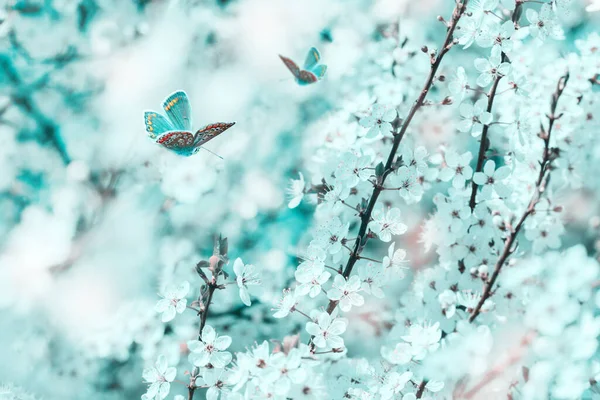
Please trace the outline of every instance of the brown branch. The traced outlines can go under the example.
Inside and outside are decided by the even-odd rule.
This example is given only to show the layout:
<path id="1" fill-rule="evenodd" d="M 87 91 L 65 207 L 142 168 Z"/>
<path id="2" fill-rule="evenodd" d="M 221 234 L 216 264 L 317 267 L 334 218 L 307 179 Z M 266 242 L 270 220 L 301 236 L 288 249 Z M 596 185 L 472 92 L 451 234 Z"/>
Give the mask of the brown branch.
<path id="1" fill-rule="evenodd" d="M 491 123 L 483 126 L 477 160 L 476 168 L 474 174 L 482 171 L 485 159 L 485 154 L 488 149 L 489 141 L 487 137 Z M 495 79 L 491 88 L 487 95 L 488 99 L 488 102 L 486 110 L 488 113 L 492 113 L 494 99 L 495 99 L 498 86 L 500 81 L 503 77 L 503 75 L 498 74 Z M 515 6 L 515 10 L 513 11 L 511 19 L 515 25 L 518 24 L 518 21 L 522 12 L 523 2 L 517 2 Z M 474 210 L 476 203 L 476 198 L 478 186 L 473 179 L 472 182 L 472 186 L 469 204 L 471 210 Z M 503 63 L 508 61 L 506 54 L 502 53 L 501 62 Z"/>
<path id="2" fill-rule="evenodd" d="M 416 396 L 417 399 L 420 399 L 424 393 L 426 385 L 427 382 L 424 379 L 419 385 L 417 389 Z"/>
<path id="3" fill-rule="evenodd" d="M 411 108 L 403 122 L 399 132 L 394 132 L 393 144 L 384 167 L 384 172 L 379 182 L 375 185 L 366 209 L 360 213 L 361 223 L 354 246 L 342 275 L 347 279 L 350 275 L 357 260 L 368 238 L 368 227 L 374 207 L 380 194 L 384 187 L 385 179 L 395 170 L 394 163 L 394 159 L 400 143 L 417 111 L 424 105 L 425 99 L 433 83 L 437 71 L 444 57 L 454 44 L 453 34 L 460 19 L 464 13 L 467 7 L 468 0 L 457 1 L 451 20 L 448 24 L 446 36 L 443 44 L 437 55 L 432 61 L 429 74 L 423 87 L 417 99 Z M 332 300 L 328 303 L 327 312 L 331 314 L 339 302 Z"/>
<path id="4" fill-rule="evenodd" d="M 226 262 L 228 249 L 227 238 L 223 238 L 219 237 L 215 242 L 213 253 L 209 264 L 205 261 L 201 261 L 196 268 L 204 280 L 205 275 L 201 268 L 208 266 L 212 271 L 212 275 L 210 280 L 204 287 L 206 291 L 202 294 L 202 288 L 198 300 L 200 307 L 200 324 L 198 334 L 198 340 L 202 340 L 202 332 L 205 326 L 209 310 L 215 290 L 221 288 L 218 284 L 218 277 L 221 273 Z M 195 384 L 195 380 L 198 375 L 199 370 L 196 366 L 190 375 L 190 382 L 188 385 L 188 400 L 192 400 L 198 387 Z M 202 301 L 205 294 L 207 296 L 206 301 Z"/>
<path id="5" fill-rule="evenodd" d="M 492 294 L 492 289 L 499 275 L 504 264 L 513 252 L 513 245 L 525 221 L 530 215 L 534 213 L 536 206 L 545 190 L 545 186 L 548 178 L 551 164 L 556 158 L 556 153 L 549 146 L 552 131 L 555 121 L 560 118 L 562 114 L 557 116 L 556 113 L 557 104 L 564 90 L 569 78 L 568 73 L 559 79 L 555 91 L 552 96 L 551 107 L 551 114 L 546 116 L 549 121 L 547 133 L 542 129 L 540 136 L 544 141 L 544 150 L 539 172 L 534 193 L 526 209 L 507 239 L 502 252 L 495 265 L 493 273 L 485 285 L 481 299 L 473 310 L 469 318 L 469 322 L 473 322 L 481 312 L 481 309 L 485 302 Z"/>

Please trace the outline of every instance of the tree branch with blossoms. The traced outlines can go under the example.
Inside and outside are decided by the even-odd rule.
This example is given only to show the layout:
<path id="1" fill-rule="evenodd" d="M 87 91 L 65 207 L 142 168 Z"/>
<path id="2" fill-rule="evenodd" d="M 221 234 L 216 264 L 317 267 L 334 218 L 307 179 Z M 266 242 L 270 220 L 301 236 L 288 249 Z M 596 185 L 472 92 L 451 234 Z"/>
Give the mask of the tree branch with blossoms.
<path id="1" fill-rule="evenodd" d="M 459 21 L 466 9 L 468 0 L 457 2 L 452 14 L 451 20 L 447 23 L 447 30 L 445 39 L 441 48 L 438 54 L 432 56 L 430 70 L 423 87 L 418 97 L 405 118 L 401 123 L 401 130 L 393 132 L 393 143 L 385 164 L 375 184 L 367 206 L 364 210 L 359 211 L 361 222 L 356 240 L 347 263 L 343 271 L 342 275 L 346 280 L 350 276 L 356 262 L 360 259 L 360 255 L 368 239 L 368 227 L 369 223 L 372 219 L 372 214 L 379 196 L 384 189 L 384 184 L 386 179 L 397 167 L 395 160 L 396 153 L 403 138 L 413 118 L 419 110 L 425 104 L 425 100 L 430 90 L 442 61 L 444 57 L 456 42 L 453 35 Z M 339 301 L 331 299 L 326 310 L 328 314 L 332 314 Z"/>
<path id="2" fill-rule="evenodd" d="M 507 238 L 502 252 L 494 267 L 493 273 L 486 283 L 481 297 L 479 301 L 469 317 L 469 322 L 473 322 L 481 312 L 482 307 L 486 301 L 492 294 L 492 290 L 502 268 L 510 256 L 516 250 L 512 247 L 526 219 L 535 212 L 535 208 L 545 191 L 546 185 L 550 177 L 551 164 L 558 156 L 558 149 L 554 148 L 550 148 L 550 140 L 555 121 L 561 118 L 561 114 L 556 115 L 557 106 L 560 98 L 564 91 L 570 75 L 568 73 L 559 79 L 555 91 L 552 96 L 550 112 L 547 116 L 549 123 L 546 131 L 542 125 L 539 136 L 544 142 L 544 147 L 542 159 L 540 163 L 540 169 L 533 195 L 526 209 Z"/>
<path id="3" fill-rule="evenodd" d="M 475 172 L 481 172 L 483 169 L 485 159 L 485 155 L 489 147 L 488 133 L 491 123 L 488 123 L 483 126 L 481 136 Z M 492 113 L 494 101 L 497 94 L 497 90 L 500 80 L 505 76 L 499 72 L 495 77 L 495 78 L 491 88 L 487 94 L 486 93 L 487 101 L 486 112 L 490 114 Z M 517 27 L 522 11 L 523 2 L 517 1 L 511 17 L 512 23 Z M 476 197 L 478 189 L 478 185 L 473 179 L 469 205 L 472 211 L 475 209 L 476 203 Z M 508 58 L 505 52 L 502 52 L 500 61 L 501 63 L 509 62 Z"/>

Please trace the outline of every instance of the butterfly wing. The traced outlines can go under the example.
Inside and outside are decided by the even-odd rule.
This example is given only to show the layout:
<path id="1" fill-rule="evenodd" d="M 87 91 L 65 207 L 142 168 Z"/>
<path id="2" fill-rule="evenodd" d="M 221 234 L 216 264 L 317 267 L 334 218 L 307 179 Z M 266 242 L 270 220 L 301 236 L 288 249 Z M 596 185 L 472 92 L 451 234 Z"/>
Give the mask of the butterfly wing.
<path id="1" fill-rule="evenodd" d="M 175 129 L 168 119 L 161 115 L 155 112 L 151 111 L 147 111 L 144 113 L 145 125 L 147 134 L 150 138 L 155 139 L 159 135 L 165 132 L 174 130 Z"/>
<path id="2" fill-rule="evenodd" d="M 236 123 L 216 123 L 208 125 L 202 129 L 198 130 L 194 136 L 194 147 L 199 147 L 222 133 L 231 127 Z"/>
<path id="3" fill-rule="evenodd" d="M 194 145 L 194 137 L 191 132 L 187 131 L 170 131 L 164 133 L 157 138 L 156 142 L 161 145 L 170 150 L 171 150 L 180 155 L 189 156 L 195 153 L 193 143 Z"/>
<path id="4" fill-rule="evenodd" d="M 319 65 L 310 70 L 313 72 L 319 80 L 322 79 L 325 74 L 327 70 L 327 66 L 325 65 Z"/>
<path id="5" fill-rule="evenodd" d="M 319 51 L 314 47 L 312 47 L 309 51 L 305 60 L 305 61 L 303 69 L 308 70 L 312 70 L 317 64 L 321 58 Z"/>
<path id="6" fill-rule="evenodd" d="M 301 70 L 296 80 L 299 85 L 307 85 L 312 83 L 317 82 L 318 78 L 317 77 L 313 72 L 305 70 Z"/>
<path id="7" fill-rule="evenodd" d="M 296 63 L 290 59 L 286 57 L 279 55 L 280 58 L 286 66 L 289 69 L 296 79 L 298 79 L 300 74 L 300 69 Z"/>
<path id="8" fill-rule="evenodd" d="M 163 103 L 163 108 L 175 129 L 182 131 L 192 131 L 191 106 L 187 94 L 183 91 L 176 91 L 165 99 Z"/>

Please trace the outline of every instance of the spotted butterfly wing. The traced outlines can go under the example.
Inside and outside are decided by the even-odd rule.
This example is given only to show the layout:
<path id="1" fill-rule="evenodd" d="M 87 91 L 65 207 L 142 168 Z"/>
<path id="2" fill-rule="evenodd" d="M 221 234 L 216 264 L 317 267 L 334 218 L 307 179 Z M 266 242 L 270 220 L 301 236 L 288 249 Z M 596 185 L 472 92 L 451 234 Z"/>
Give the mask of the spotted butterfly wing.
<path id="1" fill-rule="evenodd" d="M 297 64 L 292 60 L 289 58 L 279 55 L 280 58 L 296 79 L 298 79 L 300 75 L 300 71 L 301 71 Z"/>
<path id="2" fill-rule="evenodd" d="M 151 111 L 146 111 L 144 114 L 145 125 L 147 134 L 150 138 L 155 139 L 159 135 L 165 132 L 174 130 L 175 129 L 169 120 L 163 116 L 155 112 Z"/>
<path id="3" fill-rule="evenodd" d="M 183 131 L 170 131 L 163 134 L 157 138 L 156 142 L 166 148 L 173 151 L 179 155 L 188 156 L 195 154 L 197 150 L 194 145 L 194 136 L 191 132 Z"/>
<path id="4" fill-rule="evenodd" d="M 307 85 L 318 81 L 317 77 L 313 72 L 305 70 L 301 70 L 296 80 L 299 85 Z"/>
<path id="5" fill-rule="evenodd" d="M 176 130 L 185 131 L 191 131 L 192 129 L 191 106 L 187 94 L 183 91 L 176 91 L 166 98 L 163 103 L 163 108 L 172 125 L 173 125 Z"/>
<path id="6" fill-rule="evenodd" d="M 194 147 L 200 147 L 205 143 L 211 140 L 225 131 L 231 127 L 236 123 L 216 123 L 208 125 L 202 129 L 198 130 L 194 136 Z"/>

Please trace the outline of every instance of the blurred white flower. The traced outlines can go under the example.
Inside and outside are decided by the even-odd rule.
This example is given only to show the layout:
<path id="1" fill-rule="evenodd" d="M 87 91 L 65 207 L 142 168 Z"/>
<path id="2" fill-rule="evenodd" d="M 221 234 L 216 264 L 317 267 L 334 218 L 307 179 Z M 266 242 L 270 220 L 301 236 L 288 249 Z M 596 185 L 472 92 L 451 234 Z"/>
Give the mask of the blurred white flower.
<path id="1" fill-rule="evenodd" d="M 372 107 L 370 115 L 364 117 L 359 120 L 360 125 L 366 128 L 370 128 L 366 135 L 367 138 L 374 138 L 380 136 L 390 136 L 393 128 L 391 122 L 393 122 L 397 115 L 397 111 L 391 107 L 376 104 Z"/>
<path id="2" fill-rule="evenodd" d="M 407 383 L 412 379 L 413 373 L 409 371 L 404 372 L 401 374 L 395 371 L 386 374 L 384 382 L 379 391 L 381 396 L 381 400 L 386 400 L 394 398 L 396 394 L 400 393 L 404 388 Z"/>
<path id="3" fill-rule="evenodd" d="M 187 303 L 186 296 L 190 288 L 189 282 L 185 281 L 178 286 L 170 285 L 166 288 L 162 295 L 164 298 L 158 301 L 155 307 L 155 311 L 162 314 L 162 321 L 167 322 L 173 319 L 177 313 L 181 314 L 186 309 Z"/>
<path id="4" fill-rule="evenodd" d="M 348 320 L 344 318 L 334 318 L 326 312 L 320 312 L 316 318 L 316 322 L 308 322 L 306 325 L 306 331 L 310 334 L 314 336 L 313 343 L 319 348 L 329 348 L 336 349 L 344 347 L 344 340 L 339 335 L 345 332 L 348 324 Z"/>
<path id="5" fill-rule="evenodd" d="M 295 273 L 295 278 L 301 284 L 296 287 L 296 293 L 300 296 L 305 296 L 307 293 L 312 298 L 316 297 L 321 291 L 322 285 L 328 281 L 331 275 L 332 274 L 322 269 L 314 268 L 303 268 L 305 269 L 298 268 Z"/>
<path id="6" fill-rule="evenodd" d="M 590 12 L 595 12 L 600 11 L 600 0 L 591 0 L 589 4 L 586 7 L 586 11 L 592 13 Z"/>
<path id="7" fill-rule="evenodd" d="M 288 208 L 296 208 L 300 203 L 304 197 L 305 183 L 303 174 L 299 172 L 299 180 L 290 179 L 290 185 L 287 190 L 288 195 L 291 199 L 288 204 Z"/>
<path id="8" fill-rule="evenodd" d="M 260 272 L 258 268 L 253 265 L 249 264 L 244 264 L 242 260 L 238 257 L 235 261 L 233 266 L 234 272 L 236 275 L 236 281 L 239 288 L 239 294 L 241 299 L 245 305 L 250 306 L 251 302 L 248 290 L 248 286 L 258 285 L 261 283 L 260 278 Z"/>
<path id="9" fill-rule="evenodd" d="M 406 267 L 407 260 L 405 260 L 406 256 L 406 251 L 403 249 L 395 249 L 395 242 L 392 242 L 388 249 L 388 254 L 384 256 L 382 262 L 382 266 L 385 270 L 397 275 L 399 276 L 395 277 L 400 279 L 404 277 L 404 270 L 408 269 L 407 265 Z"/>
<path id="10" fill-rule="evenodd" d="M 386 359 L 390 363 L 398 365 L 408 364 L 412 359 L 412 349 L 410 344 L 406 343 L 397 343 L 395 347 L 392 349 L 382 345 L 381 352 L 382 357 Z"/>
<path id="11" fill-rule="evenodd" d="M 427 353 L 435 351 L 439 346 L 439 342 L 441 338 L 441 331 L 439 321 L 431 325 L 414 323 L 410 326 L 408 335 L 401 337 L 407 342 L 411 344 L 411 346 L 414 358 L 418 360 L 423 359 Z"/>
<path id="12" fill-rule="evenodd" d="M 218 400 L 221 395 L 226 395 L 232 391 L 227 386 L 227 378 L 229 377 L 229 373 L 220 367 L 216 368 L 207 368 L 202 370 L 202 375 L 196 378 L 195 383 L 197 386 L 204 387 L 208 387 L 206 395 L 206 400 Z"/>
<path id="13" fill-rule="evenodd" d="M 175 379 L 176 373 L 176 368 L 168 366 L 167 360 L 164 355 L 160 355 L 157 360 L 154 367 L 144 369 L 142 376 L 147 383 L 150 384 L 145 394 L 147 400 L 162 400 L 168 396 L 170 389 L 170 383 Z"/>
<path id="14" fill-rule="evenodd" d="M 296 306 L 298 303 L 296 292 L 289 289 L 283 290 L 283 296 L 280 300 L 276 309 L 277 310 L 273 315 L 274 318 L 283 318 L 290 314 L 289 313 L 294 311 Z"/>
<path id="15" fill-rule="evenodd" d="M 338 274 L 335 278 L 332 287 L 327 293 L 329 300 L 339 301 L 340 310 L 347 312 L 351 310 L 352 306 L 362 306 L 364 303 L 364 298 L 358 293 L 361 289 L 361 281 L 359 277 L 355 275 L 346 280 L 343 276 Z"/>

